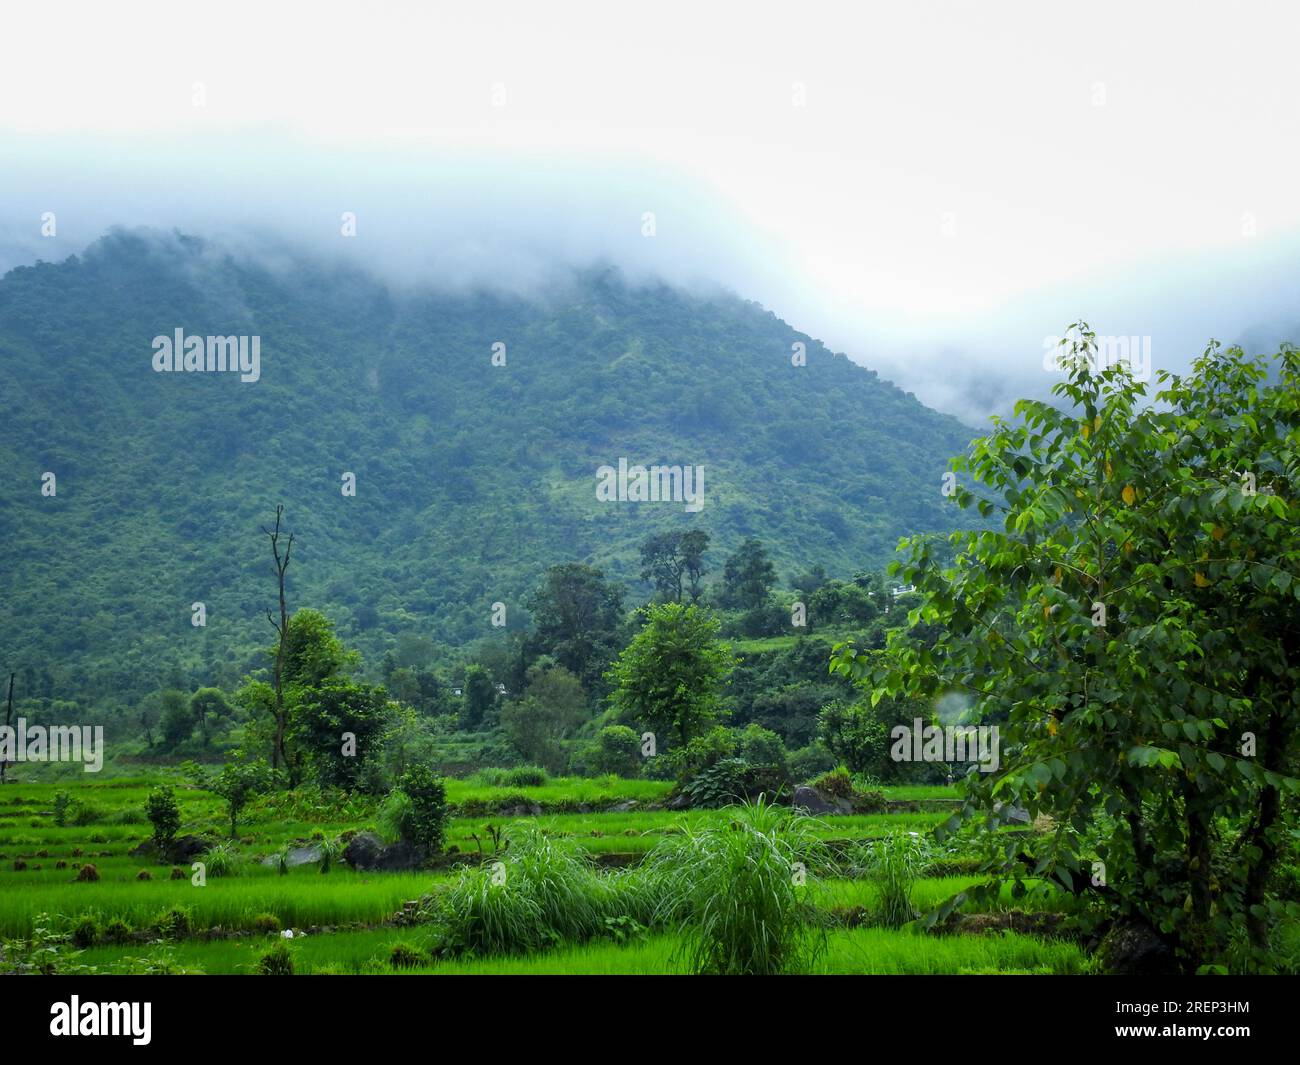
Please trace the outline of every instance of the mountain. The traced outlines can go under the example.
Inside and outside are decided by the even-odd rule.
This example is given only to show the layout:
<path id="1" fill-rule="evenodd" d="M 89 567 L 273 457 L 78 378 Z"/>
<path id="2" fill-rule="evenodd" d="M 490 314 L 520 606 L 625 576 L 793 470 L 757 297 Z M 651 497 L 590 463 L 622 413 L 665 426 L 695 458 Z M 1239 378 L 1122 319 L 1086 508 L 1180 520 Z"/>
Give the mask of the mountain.
<path id="1" fill-rule="evenodd" d="M 289 577 L 290 605 L 323 608 L 371 663 L 407 632 L 455 645 L 489 633 L 493 602 L 505 603 L 511 628 L 527 623 L 523 601 L 549 564 L 592 561 L 639 595 L 637 546 L 650 532 L 695 526 L 709 531 L 712 575 L 745 536 L 763 539 L 784 577 L 819 563 L 835 576 L 886 563 L 900 534 L 949 528 L 957 518 L 939 492 L 942 471 L 976 434 L 743 298 L 631 283 L 609 266 L 569 275 L 542 295 L 390 288 L 366 273 L 294 257 L 257 265 L 193 236 L 113 231 L 76 258 L 14 269 L 0 280 L 0 463 L 0 666 L 43 673 L 57 693 L 109 692 L 124 699 L 171 681 L 231 683 L 262 662 L 276 586 L 264 527 L 280 502 L 296 539 Z M 704 507 L 691 514 L 682 502 L 601 502 L 596 471 L 620 462 L 704 467 Z M 258 380 L 234 372 L 156 372 L 154 339 L 179 329 L 187 336 L 258 337 Z M 191 625 L 192 603 L 204 603 L 206 627 Z M 791 364 L 795 344 L 806 345 L 806 365 Z M 342 493 L 346 473 L 356 475 L 355 497 Z M 504 366 L 492 362 L 495 344 L 504 344 Z"/>

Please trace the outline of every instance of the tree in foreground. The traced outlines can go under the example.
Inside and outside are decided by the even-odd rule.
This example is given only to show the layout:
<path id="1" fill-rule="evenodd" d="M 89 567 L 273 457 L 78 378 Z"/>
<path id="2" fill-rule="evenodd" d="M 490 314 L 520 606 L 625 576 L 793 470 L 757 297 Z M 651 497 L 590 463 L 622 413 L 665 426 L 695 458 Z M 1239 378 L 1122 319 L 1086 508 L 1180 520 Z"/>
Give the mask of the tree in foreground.
<path id="1" fill-rule="evenodd" d="M 1268 967 L 1271 930 L 1300 909 L 1276 892 L 1280 860 L 1291 841 L 1282 810 L 1297 794 L 1296 742 L 1300 703 L 1300 353 L 1288 346 L 1272 361 L 1211 345 L 1185 378 L 1162 373 L 1154 408 L 1124 364 L 1097 369 L 1095 336 L 1080 324 L 1061 361 L 1069 376 L 1054 389 L 1067 408 L 1027 401 L 952 467 L 973 476 L 983 490 L 957 489 L 956 502 L 1002 518 L 1001 527 L 951 536 L 952 565 L 944 566 L 933 538 L 912 538 L 894 571 L 921 593 L 908 622 L 936 625 L 941 636 L 931 649 L 899 631 L 878 656 L 840 645 L 832 667 L 863 682 L 874 701 L 903 695 L 932 701 L 955 690 L 966 694 L 977 719 L 1001 724 L 1002 766 L 991 774 L 970 768 L 965 806 L 948 827 L 973 819 L 996 829 L 1016 806 L 1050 817 L 1051 832 L 986 835 L 987 869 L 1019 895 L 1038 878 L 1093 901 L 1092 913 L 1156 937 L 1170 962 L 1189 972 L 1203 966 Z"/>
<path id="2" fill-rule="evenodd" d="M 616 687 L 610 699 L 625 720 L 643 725 L 683 746 L 718 714 L 721 688 L 736 662 L 728 647 L 718 640 L 719 622 L 698 606 L 667 603 L 646 607 L 646 622 L 607 674 Z"/>

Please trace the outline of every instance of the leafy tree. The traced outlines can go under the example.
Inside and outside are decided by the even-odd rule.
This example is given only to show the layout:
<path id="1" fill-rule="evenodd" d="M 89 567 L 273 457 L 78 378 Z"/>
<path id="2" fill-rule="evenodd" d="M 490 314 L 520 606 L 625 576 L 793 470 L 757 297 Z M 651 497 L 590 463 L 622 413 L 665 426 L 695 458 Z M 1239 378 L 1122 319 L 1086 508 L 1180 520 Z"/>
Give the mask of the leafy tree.
<path id="1" fill-rule="evenodd" d="M 930 538 L 912 538 L 897 572 L 919 592 L 909 619 L 938 626 L 933 649 L 895 632 L 881 658 L 842 647 L 834 666 L 864 681 L 875 699 L 904 693 L 927 700 L 954 688 L 968 692 L 981 719 L 1002 722 L 1000 770 L 968 773 L 968 797 L 960 818 L 998 826 L 1015 805 L 1053 817 L 1056 832 L 990 839 L 987 868 L 1023 893 L 1026 877 L 1043 877 L 1092 901 L 1097 911 L 1154 928 L 1187 970 L 1222 959 L 1235 930 L 1245 928 L 1252 965 L 1267 965 L 1271 929 L 1298 908 L 1271 888 L 1287 832 L 1282 815 L 1283 796 L 1297 793 L 1296 752 L 1300 682 L 1300 354 L 1290 346 L 1270 361 L 1212 344 L 1185 377 L 1160 372 L 1156 407 L 1123 364 L 1094 370 L 1096 338 L 1080 325 L 1063 354 L 1068 377 L 1054 389 L 1067 408 L 1027 401 L 953 466 L 983 485 L 981 495 L 960 487 L 955 501 L 1001 517 L 1001 529 L 953 535 L 954 561 L 944 567 Z"/>
<path id="2" fill-rule="evenodd" d="M 217 719 L 230 717 L 232 709 L 223 691 L 215 687 L 204 687 L 196 691 L 190 698 L 190 707 L 193 718 L 198 727 L 202 741 L 205 746 L 209 743 L 212 726 Z"/>
<path id="3" fill-rule="evenodd" d="M 563 771 L 565 760 L 563 741 L 570 738 L 586 717 L 586 698 L 579 680 L 562 666 L 552 664 L 544 657 L 531 669 L 527 690 L 521 698 L 506 702 L 501 711 L 501 726 L 512 746 L 525 761 L 543 766 L 553 773 Z"/>
<path id="4" fill-rule="evenodd" d="M 637 776 L 641 767 L 641 739 L 633 729 L 622 725 L 612 725 L 599 730 L 587 758 L 588 769 L 597 774 L 615 774 L 625 777 Z"/>
<path id="5" fill-rule="evenodd" d="M 305 691 L 295 712 L 293 737 L 296 747 L 303 752 L 319 784 L 352 790 L 376 787 L 377 778 L 372 770 L 376 765 L 386 726 L 392 715 L 392 705 L 385 689 L 336 678 Z"/>
<path id="6" fill-rule="evenodd" d="M 818 718 L 818 737 L 839 762 L 853 773 L 866 773 L 878 778 L 887 777 L 889 768 L 890 728 L 881 718 L 875 707 L 860 702 L 852 703 L 837 699 L 823 707 Z"/>
<path id="7" fill-rule="evenodd" d="M 724 568 L 723 587 L 725 604 L 748 610 L 758 610 L 763 606 L 771 589 L 776 583 L 776 571 L 762 543 L 754 537 L 744 541 L 735 553 L 726 560 Z"/>
<path id="8" fill-rule="evenodd" d="M 273 771 L 263 759 L 250 762 L 228 763 L 215 775 L 206 775 L 196 766 L 191 768 L 191 776 L 197 785 L 219 796 L 224 800 L 232 839 L 238 839 L 238 821 L 243 810 L 254 797 L 270 789 L 273 781 Z"/>
<path id="9" fill-rule="evenodd" d="M 193 733 L 195 721 L 188 699 L 183 692 L 172 690 L 160 694 L 162 742 L 165 749 L 172 750 L 190 739 Z"/>
<path id="10" fill-rule="evenodd" d="M 146 816 L 153 827 L 152 838 L 158 849 L 164 853 L 170 848 L 181 823 L 179 808 L 173 790 L 170 786 L 160 786 L 153 789 L 146 798 Z"/>
<path id="11" fill-rule="evenodd" d="M 479 664 L 473 663 L 466 668 L 463 689 L 463 712 L 461 716 L 461 727 L 472 732 L 481 728 L 486 722 L 491 710 L 495 707 L 497 696 L 495 685 L 486 670 Z"/>
<path id="12" fill-rule="evenodd" d="M 702 579 L 706 570 L 702 559 L 709 541 L 708 534 L 702 530 L 670 531 L 651 536 L 640 547 L 641 579 L 653 585 L 657 593 L 666 601 L 681 602 L 686 594 L 692 602 L 697 602 L 702 590 Z"/>
<path id="13" fill-rule="evenodd" d="M 528 646 L 533 655 L 548 654 L 579 678 L 586 690 L 593 691 L 599 687 L 604 670 L 617 652 L 623 624 L 621 589 L 607 582 L 601 570 L 581 563 L 567 563 L 550 567 L 540 588 L 528 602 L 536 627 Z"/>
<path id="14" fill-rule="evenodd" d="M 407 799 L 399 818 L 398 827 L 401 838 L 431 855 L 441 854 L 444 846 L 447 811 L 445 782 L 426 765 L 413 765 L 400 778 L 398 789 Z"/>
<path id="15" fill-rule="evenodd" d="M 612 697 L 613 704 L 625 719 L 642 723 L 663 737 L 671 735 L 683 746 L 719 713 L 721 688 L 735 664 L 729 648 L 718 640 L 719 622 L 698 606 L 669 603 L 649 606 L 645 611 L 646 624 L 622 653 L 609 674 L 616 687 Z"/>
<path id="16" fill-rule="evenodd" d="M 682 534 L 679 544 L 679 550 L 685 582 L 686 593 L 692 603 L 698 603 L 703 590 L 703 578 L 708 571 L 703 559 L 710 540 L 708 533 L 698 529 L 692 529 Z"/>

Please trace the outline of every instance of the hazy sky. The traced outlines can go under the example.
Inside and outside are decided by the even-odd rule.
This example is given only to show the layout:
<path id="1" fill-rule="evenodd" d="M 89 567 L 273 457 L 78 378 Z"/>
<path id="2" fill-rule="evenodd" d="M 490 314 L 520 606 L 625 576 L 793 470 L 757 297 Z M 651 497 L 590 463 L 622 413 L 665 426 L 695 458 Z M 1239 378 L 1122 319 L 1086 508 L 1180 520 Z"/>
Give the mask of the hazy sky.
<path id="1" fill-rule="evenodd" d="M 602 256 L 682 282 L 717 280 L 944 408 L 972 419 L 1045 382 L 1042 339 L 1082 315 L 1101 333 L 1148 336 L 1155 366 L 1180 366 L 1211 336 L 1269 343 L 1300 326 L 1299 98 L 1293 52 L 1300 16 L 1294 5 L 1157 3 L 719 4 L 494 3 L 234 4 L 36 5 L 6 12 L 6 58 L 0 66 L 0 266 L 75 252 L 111 224 L 147 224 L 244 235 L 269 227 L 406 280 L 540 282 L 555 263 Z M 358 239 L 338 238 L 340 212 L 358 213 Z M 57 212 L 59 237 L 40 237 L 41 212 Z M 641 235 L 644 212 L 655 212 L 656 236 Z"/>

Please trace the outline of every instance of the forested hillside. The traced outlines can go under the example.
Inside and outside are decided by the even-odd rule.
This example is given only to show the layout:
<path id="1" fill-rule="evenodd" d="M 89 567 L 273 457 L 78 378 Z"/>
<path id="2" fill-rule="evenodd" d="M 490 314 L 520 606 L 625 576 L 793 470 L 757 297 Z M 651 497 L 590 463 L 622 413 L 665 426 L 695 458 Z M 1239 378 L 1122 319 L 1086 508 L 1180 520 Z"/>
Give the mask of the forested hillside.
<path id="1" fill-rule="evenodd" d="M 901 534 L 949 528 L 959 519 L 939 491 L 947 461 L 976 434 L 746 300 L 629 284 L 613 270 L 594 268 L 533 299 L 488 292 L 394 291 L 368 275 L 287 258 L 274 269 L 248 264 L 192 237 L 116 231 L 78 257 L 14 270 L 0 280 L 0 544 L 0 642 L 6 662 L 45 696 L 130 699 L 164 684 L 235 686 L 243 673 L 266 664 L 267 610 L 275 606 L 274 573 L 263 529 L 281 502 L 295 539 L 289 605 L 324 609 L 371 666 L 406 633 L 454 647 L 491 632 L 492 603 L 504 603 L 510 630 L 529 624 L 523 601 L 552 563 L 592 562 L 641 598 L 637 546 L 654 532 L 698 528 L 709 532 L 711 577 L 745 537 L 761 538 L 784 578 L 819 564 L 836 577 L 886 563 Z M 259 335 L 260 379 L 243 383 L 235 373 L 154 373 L 152 339 L 180 328 L 188 335 Z M 595 471 L 620 461 L 704 467 L 704 506 L 693 514 L 680 503 L 600 502 Z M 204 603 L 206 626 L 190 624 L 196 602 Z M 342 494 L 345 473 L 356 474 L 356 496 Z M 791 357 L 805 344 L 806 366 Z M 53 472 L 55 495 L 41 491 Z"/>

